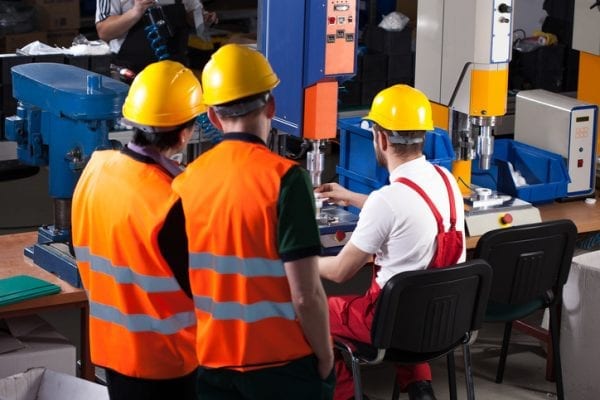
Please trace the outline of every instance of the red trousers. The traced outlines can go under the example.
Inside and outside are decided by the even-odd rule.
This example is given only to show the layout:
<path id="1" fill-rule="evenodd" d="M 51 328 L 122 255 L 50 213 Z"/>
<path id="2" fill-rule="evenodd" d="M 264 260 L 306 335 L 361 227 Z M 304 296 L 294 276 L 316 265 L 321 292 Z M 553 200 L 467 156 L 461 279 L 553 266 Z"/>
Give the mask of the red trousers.
<path id="1" fill-rule="evenodd" d="M 332 335 L 336 335 L 351 338 L 366 343 L 371 343 L 371 329 L 375 308 L 375 303 L 381 290 L 373 278 L 373 282 L 367 293 L 361 296 L 357 295 L 329 297 L 328 301 L 329 305 L 330 326 Z M 348 400 L 354 396 L 354 384 L 351 371 L 347 367 L 340 354 L 336 352 L 335 358 L 336 388 L 335 389 L 334 400 Z M 397 377 L 401 390 L 405 390 L 410 383 L 423 380 L 431 380 L 431 371 L 428 363 L 408 365 L 397 365 Z"/>

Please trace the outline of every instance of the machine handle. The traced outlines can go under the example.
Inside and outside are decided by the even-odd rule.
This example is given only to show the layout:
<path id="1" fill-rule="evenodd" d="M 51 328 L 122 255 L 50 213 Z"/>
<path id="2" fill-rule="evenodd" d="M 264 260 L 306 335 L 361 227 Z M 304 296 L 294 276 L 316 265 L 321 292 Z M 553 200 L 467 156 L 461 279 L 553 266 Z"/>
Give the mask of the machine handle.
<path id="1" fill-rule="evenodd" d="M 590 10 L 591 10 L 595 7 L 598 7 L 600 11 L 600 0 L 597 0 L 594 4 L 590 6 Z"/>

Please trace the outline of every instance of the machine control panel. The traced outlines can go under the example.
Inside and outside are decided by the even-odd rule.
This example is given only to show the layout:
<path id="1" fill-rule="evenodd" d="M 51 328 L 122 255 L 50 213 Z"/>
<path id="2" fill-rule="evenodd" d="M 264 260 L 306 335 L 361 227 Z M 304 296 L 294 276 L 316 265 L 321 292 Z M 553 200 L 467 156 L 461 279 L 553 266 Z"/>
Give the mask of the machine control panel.
<path id="1" fill-rule="evenodd" d="M 512 4 L 512 0 L 496 0 L 492 20 L 491 51 L 491 63 L 502 63 L 510 61 L 512 48 L 512 41 L 511 37 L 512 33 L 512 12 L 513 8 Z"/>
<path id="2" fill-rule="evenodd" d="M 352 74 L 354 71 L 356 40 L 356 31 L 357 27 L 356 22 L 356 0 L 333 0 L 326 3 L 327 10 L 326 14 L 325 63 L 324 75 Z"/>
<path id="3" fill-rule="evenodd" d="M 465 223 L 467 230 L 468 236 L 479 236 L 491 230 L 541 222 L 541 216 L 538 209 L 530 205 L 528 207 L 513 209 L 506 211 L 501 209 L 477 212 L 473 213 L 466 211 L 465 216 Z"/>
<path id="4" fill-rule="evenodd" d="M 333 233 L 327 234 L 321 234 L 321 243 L 324 248 L 328 248 L 342 246 L 346 244 L 349 240 L 352 234 L 352 230 L 338 230 Z"/>
<path id="5" fill-rule="evenodd" d="M 320 215 L 316 218 L 319 228 L 321 243 L 322 255 L 334 255 L 338 253 L 345 244 L 349 241 L 358 221 L 358 216 L 340 207 L 330 205 L 321 209 Z"/>
<path id="6" fill-rule="evenodd" d="M 581 101 L 562 94 L 551 92 L 541 89 L 519 91 L 516 97 L 515 120 L 515 140 L 548 151 L 561 155 L 565 160 L 570 180 L 567 186 L 567 197 L 574 197 L 593 193 L 595 189 L 595 183 L 596 157 L 595 150 L 598 109 L 597 105 Z"/>

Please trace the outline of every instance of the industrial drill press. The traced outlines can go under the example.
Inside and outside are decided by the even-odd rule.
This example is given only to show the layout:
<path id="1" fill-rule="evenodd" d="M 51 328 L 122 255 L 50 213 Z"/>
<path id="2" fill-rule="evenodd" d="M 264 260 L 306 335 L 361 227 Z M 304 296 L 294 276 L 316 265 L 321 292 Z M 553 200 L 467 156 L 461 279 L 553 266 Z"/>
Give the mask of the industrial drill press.
<path id="1" fill-rule="evenodd" d="M 31 258 L 35 264 L 77 287 L 82 287 L 73 255 L 70 250 L 71 200 L 77 180 L 93 151 L 114 147 L 108 135 L 121 115 L 121 108 L 130 86 L 116 80 L 70 65 L 51 63 L 33 63 L 14 66 L 12 70 L 13 95 L 18 102 L 16 114 L 5 119 L 5 135 L 8 140 L 17 142 L 17 156 L 21 162 L 29 165 L 49 167 L 49 193 L 54 203 L 54 224 L 38 228 L 38 242 L 25 249 L 25 255 Z"/>

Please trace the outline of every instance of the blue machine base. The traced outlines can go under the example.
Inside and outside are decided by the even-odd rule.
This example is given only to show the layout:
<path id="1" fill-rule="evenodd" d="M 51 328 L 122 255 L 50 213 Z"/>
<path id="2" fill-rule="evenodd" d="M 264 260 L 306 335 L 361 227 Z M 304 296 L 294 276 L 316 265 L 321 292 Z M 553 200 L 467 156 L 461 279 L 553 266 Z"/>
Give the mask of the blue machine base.
<path id="1" fill-rule="evenodd" d="M 348 240 L 349 235 L 354 231 L 358 220 L 358 215 L 350 212 L 338 206 L 326 206 L 321 211 L 322 215 L 327 215 L 332 219 L 327 222 L 320 222 L 318 226 L 322 244 L 321 249 L 321 256 L 333 256 L 338 254 Z M 336 236 L 336 233 L 342 233 L 344 238 L 337 246 L 337 240 L 333 241 L 330 236 Z"/>
<path id="2" fill-rule="evenodd" d="M 51 246 L 50 244 L 38 244 L 25 248 L 24 251 L 25 256 L 29 257 L 39 267 L 55 275 L 75 287 L 80 289 L 82 286 L 81 281 L 75 260 L 71 255 Z"/>

